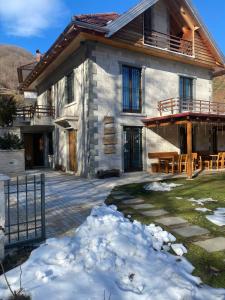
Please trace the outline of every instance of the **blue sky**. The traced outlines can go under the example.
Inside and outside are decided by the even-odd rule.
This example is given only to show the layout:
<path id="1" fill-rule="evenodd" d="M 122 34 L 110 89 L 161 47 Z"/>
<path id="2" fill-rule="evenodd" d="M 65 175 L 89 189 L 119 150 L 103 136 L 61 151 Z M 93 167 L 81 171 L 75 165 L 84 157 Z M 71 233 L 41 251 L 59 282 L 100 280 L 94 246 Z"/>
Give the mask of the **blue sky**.
<path id="1" fill-rule="evenodd" d="M 127 1 L 115 0 L 96 1 L 90 0 L 0 0 L 0 44 L 13 44 L 25 48 L 34 54 L 38 47 L 43 53 L 47 50 L 69 22 L 72 16 L 76 14 L 104 12 L 109 12 L 113 11 L 121 13 L 127 10 L 138 2 L 138 0 L 125 0 Z M 210 32 L 213 34 L 214 38 L 221 49 L 225 54 L 225 36 L 224 32 L 225 24 L 225 0 L 193 0 Z"/>

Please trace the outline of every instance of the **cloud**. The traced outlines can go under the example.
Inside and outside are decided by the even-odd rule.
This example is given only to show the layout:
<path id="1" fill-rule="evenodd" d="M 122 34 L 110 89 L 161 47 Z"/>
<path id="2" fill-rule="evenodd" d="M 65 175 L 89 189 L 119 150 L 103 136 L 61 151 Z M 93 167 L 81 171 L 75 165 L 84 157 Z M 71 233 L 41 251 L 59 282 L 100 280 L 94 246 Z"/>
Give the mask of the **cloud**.
<path id="1" fill-rule="evenodd" d="M 50 27 L 54 27 L 59 26 L 59 24 L 63 18 L 68 13 L 67 9 L 63 4 L 63 0 L 0 0 L 0 27 L 3 27 L 7 34 L 10 35 L 22 37 L 38 36 L 42 35 L 44 30 Z"/>

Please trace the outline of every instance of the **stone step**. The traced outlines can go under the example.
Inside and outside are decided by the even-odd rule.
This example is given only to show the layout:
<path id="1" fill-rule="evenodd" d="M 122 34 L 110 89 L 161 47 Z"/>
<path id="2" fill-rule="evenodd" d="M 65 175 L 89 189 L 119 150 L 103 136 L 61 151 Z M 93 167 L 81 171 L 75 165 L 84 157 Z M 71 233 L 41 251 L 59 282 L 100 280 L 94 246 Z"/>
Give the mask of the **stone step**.
<path id="1" fill-rule="evenodd" d="M 213 238 L 202 241 L 198 241 L 194 243 L 195 245 L 199 246 L 205 250 L 209 253 L 220 251 L 225 251 L 225 238 L 223 237 L 215 237 L 217 238 Z"/>
<path id="2" fill-rule="evenodd" d="M 184 227 L 173 229 L 172 229 L 174 232 L 183 237 L 189 238 L 190 237 L 198 236 L 208 234 L 209 232 L 208 230 L 199 226 L 195 225 L 189 225 Z"/>
<path id="3" fill-rule="evenodd" d="M 170 216 L 172 217 L 168 216 L 170 217 L 165 217 L 154 220 L 158 223 L 166 226 L 170 226 L 181 225 L 188 223 L 188 221 L 180 217 L 176 217 Z"/>
<path id="4" fill-rule="evenodd" d="M 136 210 L 147 209 L 151 209 L 155 207 L 154 205 L 150 204 L 139 204 L 137 205 L 131 205 L 130 207 Z"/>
<path id="5" fill-rule="evenodd" d="M 145 202 L 143 199 L 135 198 L 133 199 L 131 199 L 122 201 L 122 204 L 129 205 L 141 204 Z"/>
<path id="6" fill-rule="evenodd" d="M 165 215 L 169 213 L 170 212 L 165 211 L 167 210 L 161 209 L 156 209 L 158 210 L 144 211 L 140 212 L 142 215 L 150 217 L 156 217 Z"/>

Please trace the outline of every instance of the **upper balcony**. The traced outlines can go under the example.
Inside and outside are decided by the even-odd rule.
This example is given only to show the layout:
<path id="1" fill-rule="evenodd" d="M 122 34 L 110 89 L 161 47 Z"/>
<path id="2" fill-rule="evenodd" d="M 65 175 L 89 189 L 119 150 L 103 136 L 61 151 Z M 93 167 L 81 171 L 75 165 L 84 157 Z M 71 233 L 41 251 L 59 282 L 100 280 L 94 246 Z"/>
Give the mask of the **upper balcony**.
<path id="1" fill-rule="evenodd" d="M 55 109 L 53 106 L 41 105 L 32 105 L 30 106 L 18 107 L 16 113 L 15 119 L 18 124 L 25 123 L 29 124 L 30 125 L 51 125 L 53 120 L 55 116 Z"/>
<path id="2" fill-rule="evenodd" d="M 193 54 L 193 42 L 191 41 L 186 40 L 176 36 L 172 35 L 165 34 L 160 32 L 151 30 L 152 31 L 145 30 L 144 35 L 144 43 L 151 46 L 174 52 L 185 55 L 192 56 Z"/>
<path id="3" fill-rule="evenodd" d="M 158 110 L 161 116 L 174 115 L 188 112 L 201 114 L 208 115 L 225 115 L 225 103 L 221 103 L 217 102 L 202 100 L 187 99 L 177 98 L 172 98 L 164 100 L 158 102 Z"/>

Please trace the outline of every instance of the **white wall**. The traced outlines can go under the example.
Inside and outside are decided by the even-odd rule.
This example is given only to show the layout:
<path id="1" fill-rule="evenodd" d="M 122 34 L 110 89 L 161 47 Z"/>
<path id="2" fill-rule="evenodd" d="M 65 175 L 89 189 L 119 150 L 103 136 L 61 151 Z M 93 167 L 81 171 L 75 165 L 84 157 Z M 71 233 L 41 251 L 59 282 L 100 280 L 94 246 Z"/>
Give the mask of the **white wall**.
<path id="1" fill-rule="evenodd" d="M 98 169 L 114 168 L 118 168 L 122 170 L 123 166 L 122 154 L 123 150 L 122 135 L 123 126 L 143 126 L 142 119 L 147 116 L 150 117 L 155 117 L 160 116 L 157 107 L 158 101 L 173 97 L 179 97 L 179 75 L 195 77 L 195 93 L 197 99 L 211 100 L 212 85 L 210 74 L 208 70 L 190 65 L 149 56 L 142 54 L 131 53 L 125 50 L 114 49 L 106 46 L 97 45 L 97 47 L 93 54 L 96 58 L 96 65 L 97 71 L 96 75 L 97 81 L 97 86 L 95 89 L 97 96 L 96 102 L 98 105 L 98 112 L 99 142 L 94 149 L 99 152 L 98 161 Z M 143 91 L 143 114 L 128 114 L 122 112 L 122 80 L 121 67 L 122 63 L 133 66 L 142 67 L 143 73 L 142 79 Z M 144 150 L 143 157 L 145 170 L 147 168 L 148 162 L 146 153 L 150 152 L 171 151 L 179 151 L 177 132 L 175 128 L 171 127 L 167 129 L 165 137 L 150 130 L 144 129 L 144 137 L 146 134 L 146 140 L 143 140 Z M 105 155 L 103 151 L 102 138 L 104 116 L 115 116 L 116 120 L 118 136 L 117 153 L 112 155 Z"/>

